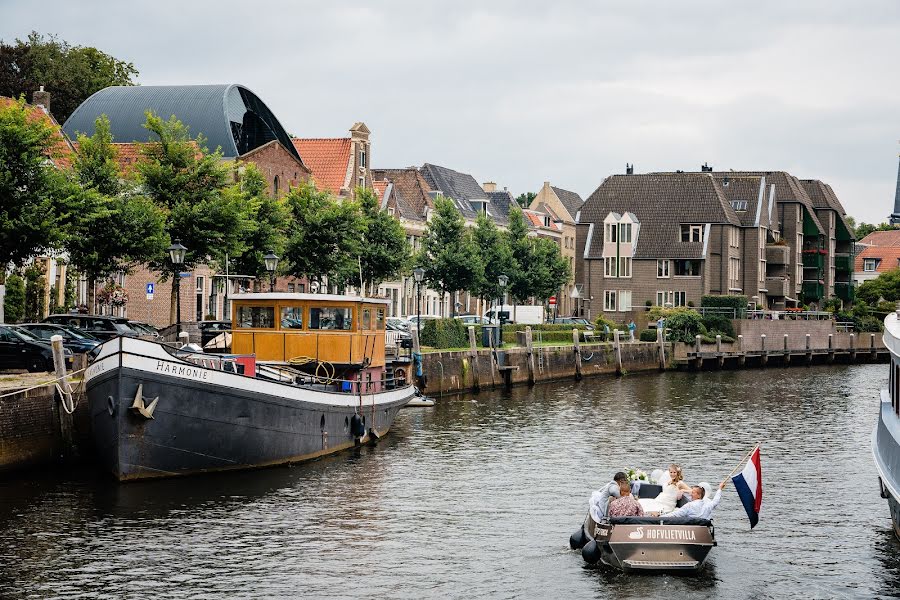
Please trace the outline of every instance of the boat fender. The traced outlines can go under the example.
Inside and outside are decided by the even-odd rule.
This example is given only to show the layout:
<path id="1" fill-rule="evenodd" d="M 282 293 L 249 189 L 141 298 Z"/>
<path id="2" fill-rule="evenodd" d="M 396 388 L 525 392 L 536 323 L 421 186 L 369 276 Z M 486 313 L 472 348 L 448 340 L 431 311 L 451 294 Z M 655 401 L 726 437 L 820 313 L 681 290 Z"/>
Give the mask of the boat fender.
<path id="1" fill-rule="evenodd" d="M 601 552 L 600 547 L 596 540 L 590 540 L 582 549 L 582 556 L 585 561 L 591 564 L 598 562 L 601 558 Z"/>
<path id="2" fill-rule="evenodd" d="M 882 477 L 878 477 L 879 486 L 880 490 L 880 497 L 883 499 L 888 499 L 890 496 L 885 487 L 881 478 Z"/>
<path id="3" fill-rule="evenodd" d="M 586 545 L 590 538 L 586 534 L 584 525 L 582 525 L 581 528 L 570 536 L 570 545 L 571 549 L 576 550 L 583 548 Z"/>
<path id="4" fill-rule="evenodd" d="M 359 414 L 354 414 L 350 420 L 350 430 L 354 438 L 361 438 L 365 433 L 365 426 Z"/>

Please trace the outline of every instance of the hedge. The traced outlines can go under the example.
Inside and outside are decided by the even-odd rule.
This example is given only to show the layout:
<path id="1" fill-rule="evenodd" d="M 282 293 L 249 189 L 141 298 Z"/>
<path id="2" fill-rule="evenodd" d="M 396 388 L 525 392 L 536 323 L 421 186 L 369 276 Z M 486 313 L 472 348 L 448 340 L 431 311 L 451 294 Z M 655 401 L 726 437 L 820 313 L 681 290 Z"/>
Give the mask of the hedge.
<path id="1" fill-rule="evenodd" d="M 708 332 L 714 336 L 716 332 L 729 337 L 734 338 L 736 335 L 731 318 L 722 314 L 708 314 L 703 316 L 702 321 Z"/>
<path id="2" fill-rule="evenodd" d="M 706 308 L 725 308 L 734 310 L 735 318 L 744 318 L 746 314 L 748 302 L 748 297 L 741 295 L 705 295 L 701 297 L 701 307 Z"/>
<path id="3" fill-rule="evenodd" d="M 640 332 L 639 336 L 639 340 L 643 342 L 657 342 L 657 329 L 645 329 Z"/>
<path id="4" fill-rule="evenodd" d="M 422 327 L 420 338 L 420 345 L 441 349 L 448 348 L 464 348 L 469 346 L 467 328 L 465 324 L 460 320 L 456 319 L 436 319 L 425 321 Z M 476 331 L 476 333 L 480 336 L 480 331 Z"/>

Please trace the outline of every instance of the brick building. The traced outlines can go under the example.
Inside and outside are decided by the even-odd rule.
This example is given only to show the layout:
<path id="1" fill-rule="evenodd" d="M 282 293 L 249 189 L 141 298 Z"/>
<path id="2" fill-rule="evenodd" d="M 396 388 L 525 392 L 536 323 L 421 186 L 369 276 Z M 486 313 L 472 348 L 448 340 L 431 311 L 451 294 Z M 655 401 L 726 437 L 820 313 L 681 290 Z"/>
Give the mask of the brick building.
<path id="1" fill-rule="evenodd" d="M 576 218 L 584 202 L 577 193 L 553 186 L 548 182 L 544 182 L 542 187 L 530 204 L 529 208 L 545 215 L 560 228 L 559 243 L 562 255 L 569 263 L 572 275 L 561 296 L 558 300 L 558 314 L 563 315 L 572 315 L 576 313 L 576 302 L 579 295 L 575 287 L 576 239 Z"/>

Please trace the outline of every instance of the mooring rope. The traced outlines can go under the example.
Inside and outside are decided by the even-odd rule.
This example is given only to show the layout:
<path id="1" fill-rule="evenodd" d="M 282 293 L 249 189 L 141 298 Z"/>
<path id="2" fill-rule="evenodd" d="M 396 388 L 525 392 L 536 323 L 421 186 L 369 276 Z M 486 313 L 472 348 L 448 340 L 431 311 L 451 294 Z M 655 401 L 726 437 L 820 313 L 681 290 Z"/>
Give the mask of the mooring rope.
<path id="1" fill-rule="evenodd" d="M 40 383 L 28 388 L 2 394 L 0 394 L 0 399 L 20 394 L 26 393 L 29 391 L 47 386 L 54 383 L 58 387 L 58 381 L 83 372 L 87 369 L 79 369 L 79 370 L 70 372 L 63 376 L 55 378 L 55 379 Z M 83 379 L 81 383 L 83 384 Z"/>

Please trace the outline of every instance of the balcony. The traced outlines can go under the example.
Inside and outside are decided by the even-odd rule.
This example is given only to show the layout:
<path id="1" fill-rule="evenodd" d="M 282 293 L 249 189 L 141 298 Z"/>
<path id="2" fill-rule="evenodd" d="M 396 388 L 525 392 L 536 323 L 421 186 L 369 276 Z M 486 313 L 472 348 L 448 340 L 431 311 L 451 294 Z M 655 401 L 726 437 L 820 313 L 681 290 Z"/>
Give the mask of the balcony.
<path id="1" fill-rule="evenodd" d="M 765 283 L 767 290 L 767 295 L 770 297 L 783 297 L 788 296 L 791 289 L 789 278 L 781 277 L 766 277 Z"/>
<path id="2" fill-rule="evenodd" d="M 849 302 L 853 302 L 855 299 L 855 288 L 853 284 L 849 282 L 835 282 L 834 286 L 836 295 L 843 300 Z"/>
<path id="3" fill-rule="evenodd" d="M 804 269 L 810 268 L 823 269 L 825 264 L 825 255 L 819 251 L 814 250 L 812 251 L 804 251 L 802 254 L 802 262 Z"/>
<path id="4" fill-rule="evenodd" d="M 824 283 L 819 280 L 808 280 L 803 282 L 802 287 L 802 292 L 804 302 L 820 300 L 824 296 Z"/>
<path id="5" fill-rule="evenodd" d="M 843 271 L 845 272 L 853 270 L 853 262 L 852 257 L 848 254 L 835 254 L 835 267 L 837 271 Z"/>
<path id="6" fill-rule="evenodd" d="M 768 245 L 766 248 L 766 259 L 768 264 L 775 265 L 784 265 L 789 264 L 790 247 L 787 245 Z"/>

